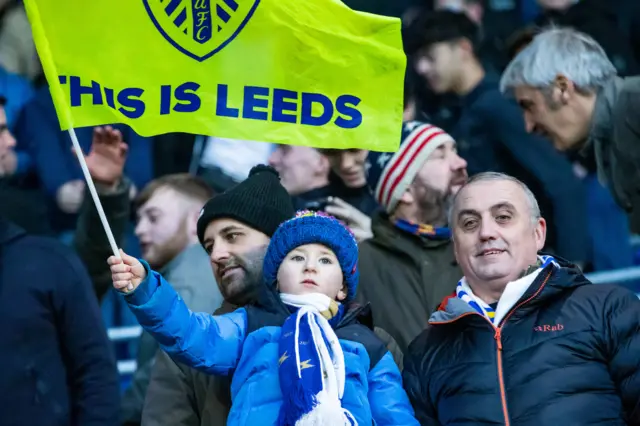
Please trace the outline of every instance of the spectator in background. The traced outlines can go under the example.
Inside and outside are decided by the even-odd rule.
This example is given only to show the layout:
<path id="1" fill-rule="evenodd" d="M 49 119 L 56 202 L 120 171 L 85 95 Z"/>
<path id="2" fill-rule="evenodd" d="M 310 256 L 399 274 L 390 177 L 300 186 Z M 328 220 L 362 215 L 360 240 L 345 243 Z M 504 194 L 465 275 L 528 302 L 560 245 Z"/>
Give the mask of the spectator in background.
<path id="1" fill-rule="evenodd" d="M 135 232 L 141 244 L 143 258 L 156 269 L 162 270 L 164 275 L 171 278 L 175 289 L 187 305 L 193 310 L 211 312 L 219 308 L 223 301 L 220 289 L 211 273 L 209 258 L 198 241 L 196 229 L 198 218 L 204 204 L 214 194 L 203 180 L 188 174 L 165 175 L 150 182 L 140 193 L 136 200 L 135 205 L 138 220 Z M 128 425 L 137 425 L 141 423 L 143 407 L 155 355 L 159 348 L 155 340 L 146 332 L 141 335 L 137 363 L 138 367 L 133 377 L 131 385 L 123 397 L 123 422 Z"/>
<path id="2" fill-rule="evenodd" d="M 77 213 L 82 203 L 84 195 L 84 182 L 81 170 L 76 157 L 71 150 L 72 145 L 68 132 L 61 132 L 48 86 L 44 85 L 37 90 L 33 99 L 26 106 L 16 128 L 16 138 L 28 146 L 38 175 L 46 192 L 53 202 L 54 225 L 57 230 L 64 231 L 74 228 Z M 114 126 L 120 132 L 128 145 L 128 160 L 124 170 L 135 188 L 132 194 L 145 186 L 151 179 L 153 175 L 152 149 L 150 140 L 137 135 L 125 125 Z M 83 151 L 88 152 L 96 135 L 93 128 L 78 128 L 76 132 Z"/>
<path id="3" fill-rule="evenodd" d="M 211 189 L 200 179 L 187 174 L 175 174 L 161 177 L 148 184 L 139 194 L 134 205 L 138 218 L 136 233 L 142 247 L 142 255 L 148 262 L 173 280 L 175 288 L 188 306 L 199 311 L 213 311 L 221 305 L 222 297 L 211 273 L 208 256 L 198 242 L 196 227 L 198 216 L 203 205 L 212 195 Z M 108 220 L 117 239 L 123 242 L 130 209 L 130 182 L 123 174 L 127 147 L 118 131 L 108 127 L 100 130 L 92 145 L 87 161 L 88 168 L 94 180 Z M 75 245 L 92 274 L 93 282 L 99 297 L 103 296 L 105 280 L 111 281 L 108 265 L 104 264 L 104 257 L 112 254 L 95 207 L 87 194 L 76 232 Z M 123 425 L 140 425 L 144 400 L 154 359 L 158 346 L 155 340 L 147 333 L 143 333 L 139 341 L 136 372 L 123 398 Z"/>
<path id="4" fill-rule="evenodd" d="M 18 118 L 26 104 L 30 101 L 33 96 L 33 89 L 29 81 L 18 75 L 8 72 L 0 67 L 0 95 L 5 99 L 4 106 L 7 125 L 11 131 L 15 130 L 16 125 Z M 25 144 L 18 143 L 11 155 L 0 160 L 1 164 L 0 176 L 13 176 L 17 175 L 21 176 L 31 171 L 33 164 L 32 159 Z"/>
<path id="5" fill-rule="evenodd" d="M 322 149 L 319 151 L 329 159 L 331 170 L 329 177 L 331 193 L 323 210 L 344 222 L 354 233 L 358 242 L 371 237 L 371 215 L 378 209 L 378 205 L 367 187 L 365 162 L 369 151 L 358 149 Z"/>
<path id="6" fill-rule="evenodd" d="M 553 24 L 562 27 L 569 27 L 592 36 L 601 45 L 616 68 L 619 75 L 624 76 L 636 75 L 640 70 L 633 49 L 630 38 L 621 27 L 616 11 L 616 6 L 610 2 L 605 2 L 601 0 L 536 0 L 543 12 L 535 19 L 534 24 L 539 27 L 545 27 Z"/>
<path id="7" fill-rule="evenodd" d="M 422 0 L 421 7 L 408 12 L 404 20 L 406 34 L 404 35 L 405 51 L 409 54 L 408 63 L 416 62 L 414 53 L 419 51 L 422 47 L 420 34 L 421 30 L 412 23 L 423 14 L 432 11 L 450 11 L 464 14 L 478 26 L 479 30 L 477 51 L 480 62 L 485 69 L 495 72 L 503 69 L 508 61 L 504 53 L 503 38 L 500 34 L 505 32 L 498 23 L 507 19 L 496 20 L 490 6 L 486 0 Z M 418 77 L 415 67 L 408 66 L 407 71 L 408 75 L 416 75 L 416 79 L 421 81 L 416 86 L 420 109 L 425 115 L 407 119 L 403 121 L 418 120 L 425 121 L 444 129 L 450 129 L 459 119 L 463 104 L 459 96 L 453 92 L 438 92 L 425 83 L 423 78 Z M 491 20 L 491 25 L 486 25 L 487 17 Z M 412 32 L 416 32 L 415 36 Z"/>
<path id="8" fill-rule="evenodd" d="M 223 306 L 215 311 L 216 315 L 230 312 L 256 299 L 261 284 L 262 262 L 271 236 L 281 222 L 293 217 L 294 211 L 290 197 L 280 183 L 276 171 L 266 166 L 257 166 L 251 170 L 248 178 L 228 191 L 214 197 L 205 205 L 197 225 L 199 239 L 209 256 L 215 277 L 224 298 Z M 230 383 L 227 378 L 207 375 L 175 362 L 165 352 L 158 352 L 148 388 L 144 406 L 142 423 L 146 426 L 182 425 L 187 426 L 225 425 L 230 407 Z"/>
<path id="9" fill-rule="evenodd" d="M 15 173 L 20 168 L 21 158 L 20 152 L 16 152 L 17 143 L 8 124 L 4 107 L 7 101 L 4 97 L 0 96 L 0 215 L 33 234 L 45 235 L 50 233 L 49 220 L 45 196 L 36 188 L 30 188 L 22 185 Z"/>
<path id="10" fill-rule="evenodd" d="M 446 299 L 432 316 L 426 329 L 411 345 L 405 358 L 404 383 L 421 425 L 441 425 L 516 424 L 520 426 L 547 425 L 640 425 L 640 299 L 629 290 L 613 285 L 592 285 L 575 266 L 559 259 L 537 255 L 544 245 L 546 225 L 533 194 L 523 183 L 509 176 L 497 173 L 485 173 L 474 176 L 456 195 L 449 222 L 452 228 L 456 257 L 464 273 L 455 294 Z"/>
<path id="11" fill-rule="evenodd" d="M 343 222 L 348 223 L 357 240 L 361 241 L 371 237 L 371 218 L 340 197 L 346 195 L 345 199 L 349 200 L 353 199 L 337 178 L 329 181 L 330 171 L 328 159 L 317 150 L 307 147 L 279 145 L 269 159 L 270 164 L 281 174 L 282 184 L 293 197 L 294 207 L 298 209 L 305 209 L 325 211 L 340 218 Z M 362 193 L 356 195 L 361 199 Z"/>
<path id="12" fill-rule="evenodd" d="M 596 160 L 591 156 L 585 156 L 574 150 L 569 150 L 568 157 L 573 160 L 576 175 L 583 180 L 587 195 L 587 208 L 589 224 L 589 235 L 591 239 L 591 254 L 585 270 L 602 271 L 625 268 L 633 266 L 633 251 L 630 238 L 631 234 L 629 221 L 625 212 L 615 201 L 609 190 L 598 180 Z M 530 44 L 538 32 L 535 28 L 527 28 L 512 36 L 508 42 L 509 48 L 509 59 L 513 60 L 516 55 Z"/>
<path id="13" fill-rule="evenodd" d="M 208 256 L 199 244 L 196 229 L 198 217 L 203 206 L 213 195 L 212 190 L 199 178 L 186 174 L 176 174 L 161 177 L 150 182 L 140 193 L 135 201 L 137 220 L 135 232 L 140 242 L 143 257 L 148 263 L 168 276 L 172 276 L 175 287 L 188 305 L 200 304 L 210 310 L 218 307 L 222 301 L 220 293 L 211 277 Z"/>
<path id="14" fill-rule="evenodd" d="M 370 153 L 368 159 L 369 165 L 369 184 L 376 198 L 385 211 L 377 212 L 373 219 L 373 238 L 360 244 L 359 268 L 361 275 L 358 298 L 371 303 L 374 323 L 389 333 L 404 353 L 412 340 L 423 330 L 430 314 L 444 297 L 454 291 L 454 281 L 459 279 L 461 272 L 454 259 L 446 217 L 450 198 L 466 180 L 466 162 L 457 155 L 454 140 L 442 130 L 431 125 L 417 122 L 410 122 L 403 125 L 403 140 L 397 153 Z"/>
<path id="15" fill-rule="evenodd" d="M 279 173 L 282 185 L 292 197 L 295 209 L 299 210 L 316 207 L 315 210 L 321 209 L 326 201 L 326 197 L 330 195 L 329 176 L 330 167 L 327 158 L 313 148 L 302 146 L 277 145 L 269 158 L 269 164 Z"/>
<path id="16" fill-rule="evenodd" d="M 0 216 L 0 339 L 2 343 L 0 385 L 0 424 L 7 426 L 35 425 L 42 426 L 115 426 L 119 424 L 119 390 L 118 374 L 111 344 L 100 316 L 100 311 L 86 271 L 77 256 L 59 242 L 49 238 L 27 235 L 25 231 Z M 6 149 L 5 140 L 0 139 L 0 150 Z"/>
<path id="17" fill-rule="evenodd" d="M 528 134 L 516 104 L 504 98 L 500 93 L 497 76 L 485 72 L 476 55 L 478 28 L 463 14 L 445 11 L 426 14 L 413 23 L 416 27 L 413 34 L 420 38 L 412 43 L 421 46 L 416 55 L 415 67 L 435 91 L 440 93 L 453 92 L 462 98 L 463 105 L 460 119 L 449 131 L 457 143 L 459 153 L 467 162 L 469 175 L 487 171 L 497 171 L 509 173 L 528 183 L 545 202 L 544 206 L 553 213 L 551 246 L 557 254 L 577 262 L 584 262 L 588 257 L 588 242 L 585 192 L 582 184 L 574 174 L 571 163 L 561 154 L 552 149 L 546 140 L 538 136 Z"/>
<path id="18" fill-rule="evenodd" d="M 615 68 L 600 45 L 591 37 L 571 29 L 557 29 L 553 28 L 538 34 L 530 45 L 519 53 L 504 72 L 501 82 L 501 90 L 513 94 L 523 110 L 527 131 L 546 134 L 557 149 L 564 151 L 580 151 L 588 158 L 595 159 L 599 179 L 608 186 L 618 204 L 632 214 L 632 229 L 640 229 L 640 159 L 639 97 L 640 79 L 635 77 L 624 79 L 618 77 Z"/>
<path id="19" fill-rule="evenodd" d="M 414 21 L 420 17 L 430 9 L 423 5 L 409 11 L 403 22 L 403 39 L 405 52 L 408 56 L 404 84 L 404 108 L 403 121 L 425 121 L 442 128 L 448 128 L 457 122 L 460 114 L 460 100 L 454 93 L 436 93 L 424 80 L 418 73 L 415 67 L 410 66 L 415 60 L 415 52 L 419 50 L 418 35 L 413 33 L 417 31 Z"/>
<path id="20" fill-rule="evenodd" d="M 13 130 L 19 115 L 26 104 L 31 100 L 34 92 L 30 82 L 26 79 L 16 74 L 11 73 L 0 67 L 0 95 L 6 99 L 5 110 L 7 118 L 7 125 Z"/>
<path id="21" fill-rule="evenodd" d="M 3 15 L 0 25 L 0 66 L 10 72 L 21 75 L 29 80 L 35 80 L 42 72 L 42 68 L 34 42 L 30 24 L 22 1 L 8 0 L 0 0 L 0 9 Z"/>
<path id="22" fill-rule="evenodd" d="M 379 207 L 370 193 L 367 186 L 365 164 L 367 156 L 369 151 L 360 149 L 321 149 L 320 151 L 329 161 L 331 169 L 329 180 L 335 191 L 334 196 L 339 198 L 351 205 L 366 215 L 370 215 Z"/>
<path id="23" fill-rule="evenodd" d="M 478 45 L 477 48 L 478 57 L 484 68 L 493 72 L 497 72 L 507 65 L 504 47 L 504 41 L 497 34 L 491 35 L 493 28 L 486 28 L 484 24 L 485 9 L 487 0 L 433 0 L 434 11 L 448 11 L 460 13 L 464 13 L 479 29 Z"/>

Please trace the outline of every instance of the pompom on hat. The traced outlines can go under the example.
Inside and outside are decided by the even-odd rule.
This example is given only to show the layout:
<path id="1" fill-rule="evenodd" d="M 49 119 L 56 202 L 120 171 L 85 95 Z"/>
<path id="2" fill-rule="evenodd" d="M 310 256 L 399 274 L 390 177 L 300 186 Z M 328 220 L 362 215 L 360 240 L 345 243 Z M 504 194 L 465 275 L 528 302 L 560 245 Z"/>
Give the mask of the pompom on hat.
<path id="1" fill-rule="evenodd" d="M 321 212 L 299 211 L 294 218 L 286 221 L 280 225 L 272 237 L 265 256 L 263 267 L 263 277 L 266 285 L 276 285 L 278 269 L 289 252 L 298 247 L 308 244 L 321 244 L 326 246 L 334 252 L 342 270 L 345 283 L 347 287 L 347 297 L 344 302 L 349 302 L 355 297 L 359 275 L 357 266 L 358 260 L 358 246 L 354 236 L 349 229 L 332 216 Z"/>

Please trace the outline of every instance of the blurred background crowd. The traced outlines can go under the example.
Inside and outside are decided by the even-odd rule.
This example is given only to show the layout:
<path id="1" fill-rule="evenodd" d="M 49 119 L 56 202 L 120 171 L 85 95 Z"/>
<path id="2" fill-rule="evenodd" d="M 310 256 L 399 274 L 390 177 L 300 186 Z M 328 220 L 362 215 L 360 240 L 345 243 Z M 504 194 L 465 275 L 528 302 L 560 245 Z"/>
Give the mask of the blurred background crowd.
<path id="1" fill-rule="evenodd" d="M 640 229 L 614 201 L 609 191 L 597 179 L 595 161 L 572 152 L 559 153 L 542 134 L 529 133 L 517 104 L 500 93 L 498 78 L 512 57 L 530 42 L 538 28 L 553 24 L 572 27 L 593 37 L 604 49 L 621 76 L 640 75 L 640 1 L 625 0 L 343 0 L 356 10 L 403 18 L 404 40 L 408 63 L 405 85 L 405 121 L 416 120 L 440 127 L 454 138 L 461 161 L 452 167 L 453 173 L 472 175 L 488 171 L 506 172 L 525 182 L 533 190 L 548 224 L 547 251 L 582 266 L 585 272 L 617 270 L 640 264 L 640 253 L 633 237 Z M 367 150 L 326 150 L 186 134 L 166 134 L 149 138 L 139 136 L 129 127 L 117 124 L 109 127 L 76 129 L 116 239 L 129 254 L 143 258 L 169 278 L 193 310 L 212 311 L 221 303 L 206 256 L 193 232 L 197 216 L 205 201 L 243 181 L 254 164 L 267 163 L 276 168 L 297 209 L 325 210 L 349 224 L 360 242 L 369 240 L 372 246 L 392 247 L 417 261 L 403 265 L 400 260 L 389 258 L 389 269 L 414 268 L 424 262 L 453 285 L 460 273 L 443 257 L 441 243 L 409 247 L 392 235 L 398 230 L 388 227 L 388 217 L 372 193 L 369 169 L 375 167 Z M 0 117 L 0 215 L 23 228 L 28 234 L 52 236 L 76 251 L 89 274 L 106 328 L 136 326 L 135 319 L 112 289 L 106 259 L 111 253 L 66 131 L 61 133 L 49 90 L 41 68 L 22 0 L 0 0 L 0 96 L 4 97 L 5 118 Z M 129 414 L 128 424 L 139 424 L 139 404 L 133 394 L 145 391 L 131 387 L 131 373 L 152 360 L 157 347 L 143 338 L 113 342 L 118 361 L 137 359 L 137 363 L 121 363 L 121 389 L 127 393 L 122 404 Z M 424 200 L 417 200 L 419 207 L 438 205 L 440 199 L 432 181 L 425 181 Z M 395 279 L 421 282 L 420 273 L 406 272 Z M 624 284 L 640 290 L 633 280 Z"/>

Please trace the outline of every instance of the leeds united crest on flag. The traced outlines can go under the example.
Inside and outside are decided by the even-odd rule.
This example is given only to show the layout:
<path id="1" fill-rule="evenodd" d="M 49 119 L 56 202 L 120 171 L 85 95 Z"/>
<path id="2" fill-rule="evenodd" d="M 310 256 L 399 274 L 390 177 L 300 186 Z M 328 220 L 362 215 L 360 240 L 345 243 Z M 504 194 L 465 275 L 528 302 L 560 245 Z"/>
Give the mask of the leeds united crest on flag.
<path id="1" fill-rule="evenodd" d="M 222 49 L 233 40 L 250 20 L 260 0 L 143 0 L 146 9 L 158 31 L 179 51 L 199 61 L 204 61 Z"/>

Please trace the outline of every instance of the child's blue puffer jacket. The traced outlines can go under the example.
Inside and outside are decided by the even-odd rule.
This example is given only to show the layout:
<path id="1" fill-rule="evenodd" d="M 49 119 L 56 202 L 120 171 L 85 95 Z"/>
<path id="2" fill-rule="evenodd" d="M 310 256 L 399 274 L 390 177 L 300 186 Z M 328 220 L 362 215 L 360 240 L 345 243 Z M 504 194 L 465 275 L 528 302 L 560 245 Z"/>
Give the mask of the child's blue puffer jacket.
<path id="1" fill-rule="evenodd" d="M 159 273 L 150 270 L 146 264 L 148 275 L 136 290 L 124 297 L 141 325 L 155 337 L 163 349 L 177 361 L 210 374 L 233 375 L 231 389 L 232 405 L 227 424 L 233 426 L 276 425 L 282 401 L 278 372 L 278 351 L 281 327 L 270 325 L 279 316 L 267 312 L 260 316 L 261 308 L 255 307 L 241 308 L 229 314 L 218 316 L 190 311 L 180 297 Z M 346 378 L 343 406 L 353 414 L 359 425 L 419 425 L 403 388 L 401 375 L 390 353 L 384 349 L 379 355 L 373 354 L 377 361 L 370 356 L 369 343 L 378 341 L 372 331 L 354 321 L 343 326 L 343 320 L 336 330 L 345 356 Z M 346 331 L 354 339 L 343 340 Z"/>

